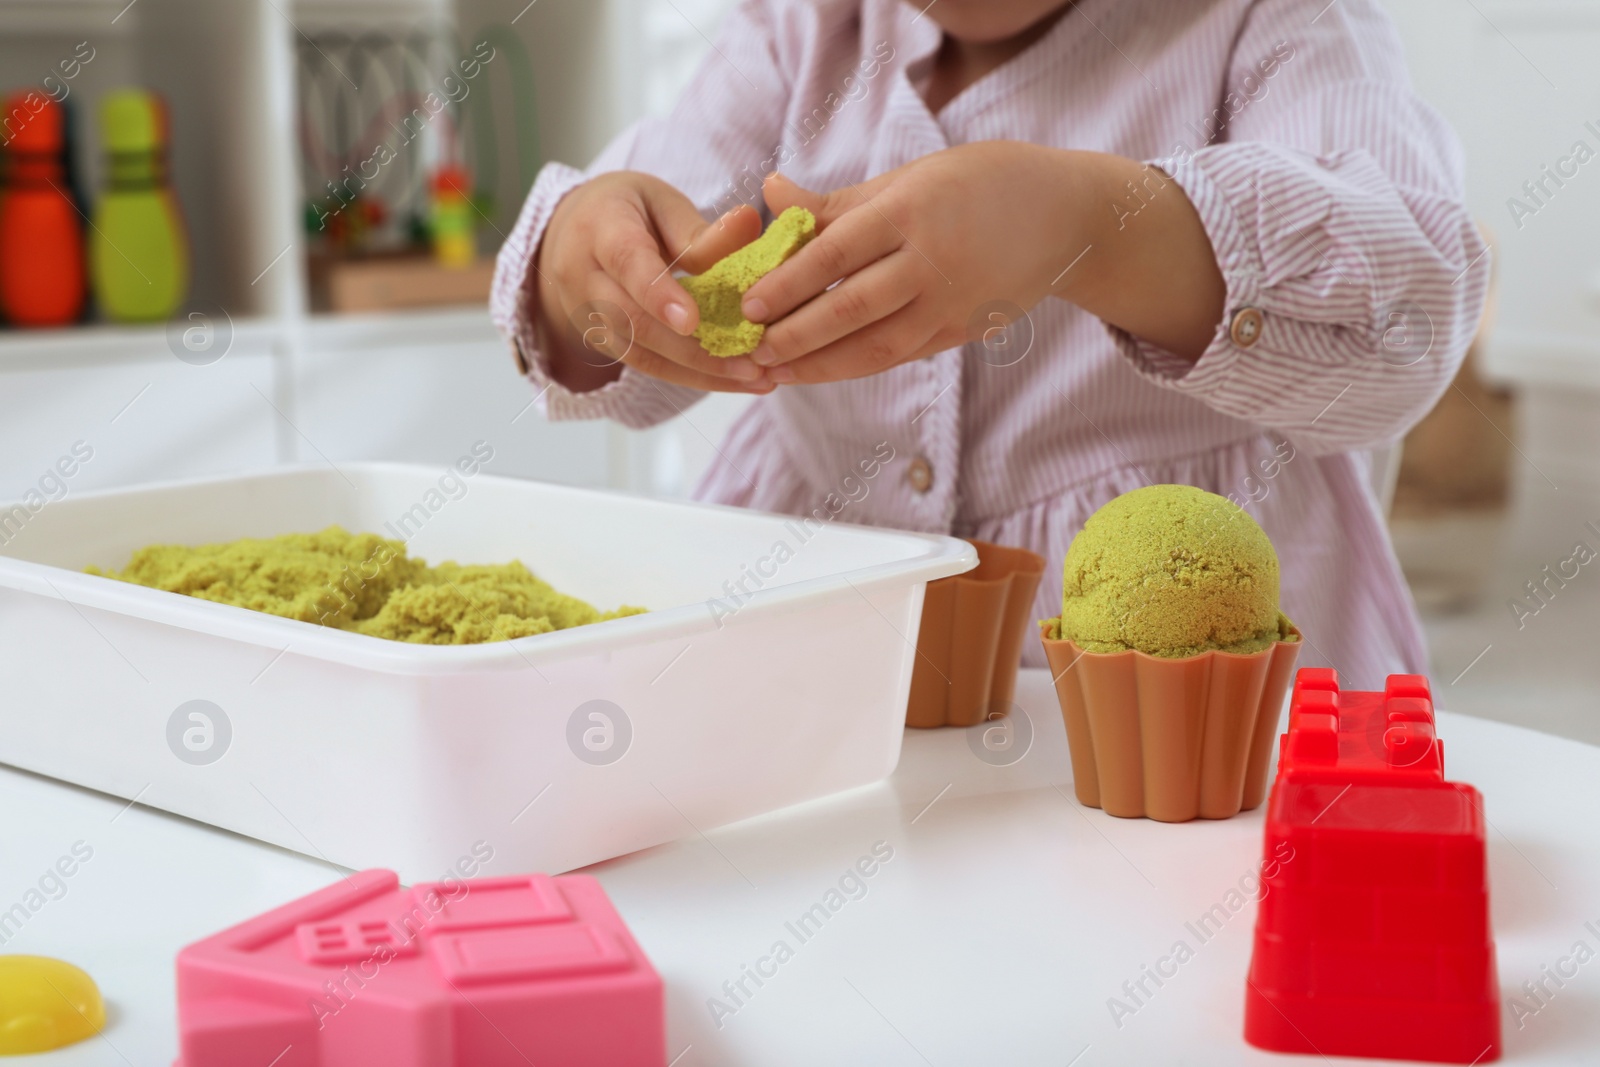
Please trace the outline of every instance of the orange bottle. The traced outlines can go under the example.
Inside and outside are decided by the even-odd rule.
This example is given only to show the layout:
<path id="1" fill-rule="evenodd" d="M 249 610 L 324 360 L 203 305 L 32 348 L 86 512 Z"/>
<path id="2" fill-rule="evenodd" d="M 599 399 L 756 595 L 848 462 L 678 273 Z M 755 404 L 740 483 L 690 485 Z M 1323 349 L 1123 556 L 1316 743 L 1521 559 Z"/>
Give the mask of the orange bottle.
<path id="1" fill-rule="evenodd" d="M 66 325 L 78 320 L 86 295 L 85 251 L 80 215 L 71 194 L 63 163 L 65 154 L 65 116 L 59 104 L 34 91 L 14 96 L 4 102 L 5 124 L 0 130 L 9 157 L 7 187 L 0 199 L 0 314 L 13 325 L 39 327 Z"/>

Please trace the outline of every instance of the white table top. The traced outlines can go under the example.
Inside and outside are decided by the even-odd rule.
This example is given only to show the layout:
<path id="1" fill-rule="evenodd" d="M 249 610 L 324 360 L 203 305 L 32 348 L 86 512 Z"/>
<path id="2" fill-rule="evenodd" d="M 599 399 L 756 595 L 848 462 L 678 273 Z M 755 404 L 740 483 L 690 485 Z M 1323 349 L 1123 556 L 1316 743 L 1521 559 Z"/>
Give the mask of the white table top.
<path id="1" fill-rule="evenodd" d="M 1203 944 L 1185 926 L 1250 878 L 1260 860 L 1262 813 L 1181 825 L 1112 818 L 1073 801 L 1063 726 L 1044 671 L 1026 671 L 1017 692 L 1036 733 L 1026 757 L 1007 767 L 977 759 L 963 730 L 911 731 L 898 771 L 888 781 L 596 866 L 596 873 L 667 983 L 669 1053 L 676 1067 L 720 1065 L 949 1065 L 1260 1064 L 1301 1062 L 1257 1051 L 1242 1040 L 1242 1001 L 1255 911 L 1248 903 Z M 56 860 L 81 840 L 94 854 L 5 941 L 0 951 L 52 955 L 78 963 L 100 981 L 111 1022 L 102 1038 L 24 1062 L 60 1067 L 169 1065 L 177 1052 L 172 962 L 180 946 L 329 883 L 341 873 L 330 865 L 172 816 L 27 774 L 0 768 L 0 912 L 23 899 Z M 1510 996 L 1584 942 L 1599 950 L 1600 862 L 1600 748 L 1464 716 L 1439 715 L 1449 777 L 1478 785 L 1486 797 L 1493 918 L 1503 995 Z M 1504 1063 L 1600 1063 L 1600 962 L 1588 962 L 1519 1026 L 1505 1010 Z M 787 928 L 880 841 L 893 855 L 804 942 Z M 1196 953 L 1134 1013 L 1115 1022 L 1107 1002 L 1181 938 Z M 721 990 L 781 940 L 794 951 L 759 988 L 748 978 L 739 1004 Z M 716 1024 L 707 1000 L 713 996 L 734 1009 Z"/>

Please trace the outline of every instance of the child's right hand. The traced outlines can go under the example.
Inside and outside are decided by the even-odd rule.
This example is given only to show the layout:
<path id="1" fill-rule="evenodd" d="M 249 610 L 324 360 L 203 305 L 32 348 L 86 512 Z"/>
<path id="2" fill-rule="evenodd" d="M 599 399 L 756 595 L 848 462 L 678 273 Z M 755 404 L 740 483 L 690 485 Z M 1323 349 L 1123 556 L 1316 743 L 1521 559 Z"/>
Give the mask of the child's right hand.
<path id="1" fill-rule="evenodd" d="M 687 197 L 662 180 L 643 173 L 623 171 L 599 175 L 566 194 L 552 214 L 536 256 L 538 314 L 545 327 L 543 343 L 554 380 L 576 391 L 588 391 L 618 378 L 623 363 L 662 380 L 700 389 L 765 393 L 775 387 L 748 357 L 712 357 L 691 335 L 698 323 L 698 307 L 672 275 L 674 269 L 698 274 L 761 233 L 760 214 L 746 204 L 708 224 Z"/>

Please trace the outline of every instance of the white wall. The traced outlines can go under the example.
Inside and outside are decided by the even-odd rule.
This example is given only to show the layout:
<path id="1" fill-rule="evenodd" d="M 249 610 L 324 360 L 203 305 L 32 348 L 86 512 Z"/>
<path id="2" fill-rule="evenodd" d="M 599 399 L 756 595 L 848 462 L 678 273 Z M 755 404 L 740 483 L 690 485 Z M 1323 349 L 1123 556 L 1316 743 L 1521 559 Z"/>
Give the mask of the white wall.
<path id="1" fill-rule="evenodd" d="M 1466 150 L 1469 205 L 1495 238 L 1498 282 L 1497 319 L 1488 352 L 1488 369 L 1501 378 L 1522 383 L 1600 388 L 1600 249 L 1593 237 L 1600 229 L 1600 62 L 1600 3 L 1569 0 L 1478 0 L 1470 5 L 1448 0 L 1389 0 L 1388 5 L 1402 29 L 1418 90 L 1452 121 Z M 1579 139 L 1597 156 L 1558 188 L 1552 183 L 1541 207 L 1522 188 L 1569 153 Z M 1517 218 L 1510 208 L 1513 198 L 1534 208 L 1536 214 Z"/>

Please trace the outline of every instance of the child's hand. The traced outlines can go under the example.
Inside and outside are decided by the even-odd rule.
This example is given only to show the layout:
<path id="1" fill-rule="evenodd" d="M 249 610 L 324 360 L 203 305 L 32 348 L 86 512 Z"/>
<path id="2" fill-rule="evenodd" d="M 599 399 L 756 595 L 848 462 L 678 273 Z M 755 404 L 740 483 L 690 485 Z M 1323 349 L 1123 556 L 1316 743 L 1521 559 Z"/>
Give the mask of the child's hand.
<path id="1" fill-rule="evenodd" d="M 720 358 L 709 355 L 691 335 L 698 323 L 698 306 L 671 275 L 674 269 L 697 273 L 756 238 L 762 229 L 758 212 L 744 204 L 709 225 L 684 195 L 656 177 L 636 172 L 614 172 L 597 176 L 570 192 L 552 214 L 537 256 L 539 314 L 547 329 L 544 341 L 554 379 L 580 391 L 595 388 L 620 375 L 619 361 L 662 380 L 707 390 L 769 392 L 772 385 L 748 358 Z M 617 322 L 616 308 L 627 318 Z"/>
<path id="2" fill-rule="evenodd" d="M 769 367 L 772 381 L 814 383 L 866 376 L 966 342 L 969 316 L 985 302 L 1002 298 L 1029 309 L 1050 291 L 1050 283 L 1082 248 L 1069 215 L 1050 211 L 1061 195 L 1048 187 L 1062 178 L 1045 149 L 1014 142 L 984 142 L 937 152 L 866 182 L 821 195 L 802 189 L 780 176 L 769 177 L 764 194 L 774 214 L 795 203 L 813 211 L 822 229 L 817 238 L 746 292 L 742 308 L 748 319 L 771 323 L 752 359 Z"/>
<path id="3" fill-rule="evenodd" d="M 769 178 L 764 195 L 774 213 L 795 204 L 812 209 L 823 231 L 800 252 L 748 289 L 742 307 L 747 318 L 770 324 L 752 357 L 775 383 L 818 383 L 870 375 L 969 341 L 970 318 L 988 301 L 1005 300 L 1027 310 L 1052 294 L 1181 357 L 1195 360 L 1207 347 L 1222 316 L 1225 286 L 1203 223 L 1179 185 L 1140 161 L 1101 153 L 1058 149 L 1019 142 L 991 141 L 939 151 L 866 182 L 824 194 L 811 193 L 778 176 Z"/>

